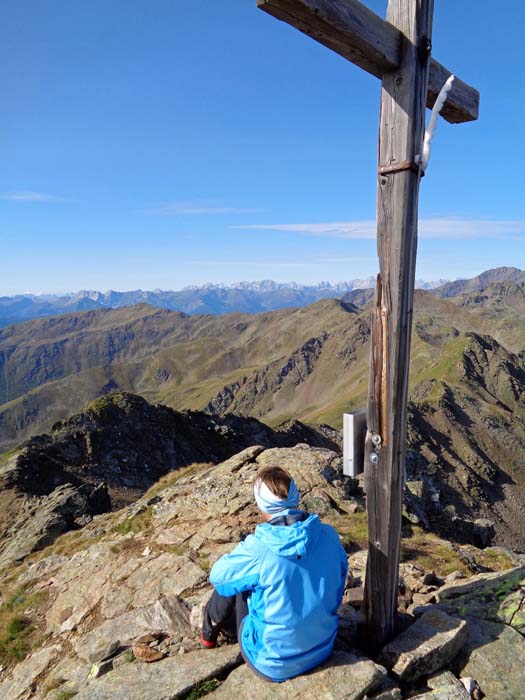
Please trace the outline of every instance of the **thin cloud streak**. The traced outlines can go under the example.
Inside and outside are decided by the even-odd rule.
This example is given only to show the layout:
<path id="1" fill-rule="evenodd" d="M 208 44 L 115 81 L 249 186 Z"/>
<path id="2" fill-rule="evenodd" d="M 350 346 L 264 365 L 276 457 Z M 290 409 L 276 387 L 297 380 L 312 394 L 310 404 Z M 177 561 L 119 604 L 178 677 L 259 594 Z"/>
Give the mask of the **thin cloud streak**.
<path id="1" fill-rule="evenodd" d="M 262 213 L 267 210 L 256 208 L 252 208 L 225 206 L 219 202 L 205 200 L 203 201 L 181 201 L 164 203 L 157 206 L 141 210 L 141 213 L 166 216 L 177 215 L 196 215 L 219 214 L 241 214 Z"/>
<path id="2" fill-rule="evenodd" d="M 0 199 L 5 201 L 24 202 L 36 202 L 40 203 L 45 202 L 61 202 L 65 201 L 64 198 L 43 193 L 27 191 L 21 191 L 17 192 L 5 193 L 0 195 Z"/>
<path id="3" fill-rule="evenodd" d="M 240 266 L 245 267 L 268 268 L 272 267 L 289 268 L 294 268 L 317 267 L 332 263 L 353 263 L 358 262 L 377 263 L 377 257 L 335 257 L 324 257 L 314 261 L 277 261 L 243 260 L 192 260 L 188 261 L 189 264 L 196 265 L 216 267 L 220 266 L 225 267 L 236 267 Z"/>
<path id="4" fill-rule="evenodd" d="M 302 262 L 281 262 L 265 261 L 237 260 L 191 260 L 187 262 L 193 265 L 216 267 L 244 267 L 248 266 L 252 267 L 263 268 L 277 267 L 284 268 L 299 268 L 319 265 L 322 263 Z"/>
<path id="5" fill-rule="evenodd" d="M 458 217 L 437 217 L 419 219 L 419 237 L 427 239 L 456 239 L 499 238 L 521 234 L 525 234 L 525 220 L 470 219 Z M 317 223 L 271 224 L 262 224 L 238 226 L 232 226 L 231 228 L 247 230 L 280 231 L 312 236 L 352 239 L 376 239 L 376 221 L 371 219 L 354 221 Z"/>

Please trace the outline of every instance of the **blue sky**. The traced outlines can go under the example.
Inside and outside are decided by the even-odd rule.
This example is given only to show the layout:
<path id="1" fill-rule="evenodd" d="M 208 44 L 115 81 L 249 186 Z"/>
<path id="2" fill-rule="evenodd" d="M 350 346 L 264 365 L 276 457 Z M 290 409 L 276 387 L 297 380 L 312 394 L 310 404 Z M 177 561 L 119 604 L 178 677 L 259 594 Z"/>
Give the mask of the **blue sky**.
<path id="1" fill-rule="evenodd" d="M 177 289 L 189 284 L 265 279 L 306 282 L 347 280 L 376 273 L 377 265 L 374 227 L 379 81 L 303 35 L 255 8 L 255 0 L 89 0 L 6 0 L 0 12 L 0 81 L 3 102 L 0 112 L 0 294 L 87 289 Z M 432 55 L 482 92 L 479 122 L 453 126 L 441 119 L 434 140 L 430 165 L 421 187 L 418 277 L 452 279 L 502 265 L 524 267 L 525 207 L 522 179 L 515 166 L 524 162 L 524 65 L 521 53 L 525 6 L 517 0 L 510 0 L 499 9 L 487 0 L 472 2 L 436 2 Z M 365 3 L 384 17 L 386 1 Z"/>

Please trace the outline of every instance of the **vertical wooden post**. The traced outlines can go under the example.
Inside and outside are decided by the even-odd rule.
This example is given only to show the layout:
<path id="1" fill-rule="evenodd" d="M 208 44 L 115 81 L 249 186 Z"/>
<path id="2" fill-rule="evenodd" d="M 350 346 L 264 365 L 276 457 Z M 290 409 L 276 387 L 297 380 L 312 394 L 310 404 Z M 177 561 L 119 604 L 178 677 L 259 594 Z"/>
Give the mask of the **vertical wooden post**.
<path id="1" fill-rule="evenodd" d="M 365 449 L 365 471 L 369 532 L 369 551 L 365 591 L 367 636 L 371 647 L 378 649 L 393 636 L 397 606 L 399 557 L 406 440 L 406 410 L 417 240 L 418 201 L 420 173 L 416 157 L 421 151 L 423 137 L 433 11 L 433 0 L 388 0 L 387 20 L 402 32 L 401 61 L 397 69 L 384 75 L 382 81 L 379 142 L 378 221 L 378 251 L 380 267 L 372 323 L 372 351 L 368 411 L 368 430 Z"/>

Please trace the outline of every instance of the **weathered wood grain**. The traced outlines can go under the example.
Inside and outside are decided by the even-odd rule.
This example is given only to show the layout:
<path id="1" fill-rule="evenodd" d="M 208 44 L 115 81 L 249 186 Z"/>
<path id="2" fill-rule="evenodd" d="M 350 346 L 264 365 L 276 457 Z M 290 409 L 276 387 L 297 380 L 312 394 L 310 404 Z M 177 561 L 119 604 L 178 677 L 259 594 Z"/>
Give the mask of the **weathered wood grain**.
<path id="1" fill-rule="evenodd" d="M 357 0 L 257 0 L 257 6 L 273 16 L 291 25 L 373 75 L 380 78 L 386 73 L 395 70 L 400 63 L 401 32 L 397 27 L 381 18 Z M 458 123 L 477 119 L 479 110 L 479 92 L 456 77 L 441 115 L 449 122 Z M 429 88 L 426 100 L 427 107 L 432 107 L 442 86 L 451 72 L 433 59 L 430 66 Z"/>
<path id="2" fill-rule="evenodd" d="M 478 119 L 479 111 L 480 94 L 477 90 L 455 76 L 452 88 L 440 113 L 441 116 L 450 123 L 461 123 Z M 433 59 L 430 66 L 429 79 L 426 100 L 427 107 L 432 107 L 443 85 L 452 73 L 446 68 Z"/>
<path id="3" fill-rule="evenodd" d="M 266 12 L 298 29 L 375 76 L 380 78 L 384 72 L 394 70 L 399 62 L 399 51 L 400 35 L 397 31 L 362 3 L 355 0 L 257 0 L 257 6 Z"/>
<path id="4" fill-rule="evenodd" d="M 395 615 L 397 608 L 398 574 L 406 436 L 406 411 L 417 241 L 418 200 L 420 175 L 416 170 L 406 169 L 378 174 L 378 251 L 380 267 L 380 292 L 377 296 L 372 323 L 372 386 L 369 395 L 369 429 L 365 449 L 365 473 L 369 534 L 369 550 L 365 590 L 368 637 L 371 645 L 378 648 L 393 636 Z M 417 47 L 424 36 L 431 38 L 433 0 L 389 0 L 387 19 L 407 37 L 401 48 L 401 60 L 398 69 L 382 76 L 379 145 L 379 167 L 412 162 L 421 149 L 424 130 L 425 104 L 430 60 L 421 60 Z"/>

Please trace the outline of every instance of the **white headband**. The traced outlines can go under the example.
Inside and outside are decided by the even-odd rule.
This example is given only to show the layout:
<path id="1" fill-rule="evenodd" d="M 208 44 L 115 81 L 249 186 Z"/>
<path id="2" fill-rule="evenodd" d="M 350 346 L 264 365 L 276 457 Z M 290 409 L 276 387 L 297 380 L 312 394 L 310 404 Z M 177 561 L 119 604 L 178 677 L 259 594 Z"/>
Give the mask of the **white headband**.
<path id="1" fill-rule="evenodd" d="M 254 496 L 259 510 L 265 513 L 272 514 L 277 513 L 283 510 L 296 508 L 299 502 L 300 494 L 293 479 L 291 481 L 286 499 L 281 499 L 276 496 L 261 479 L 257 479 L 254 485 Z"/>

